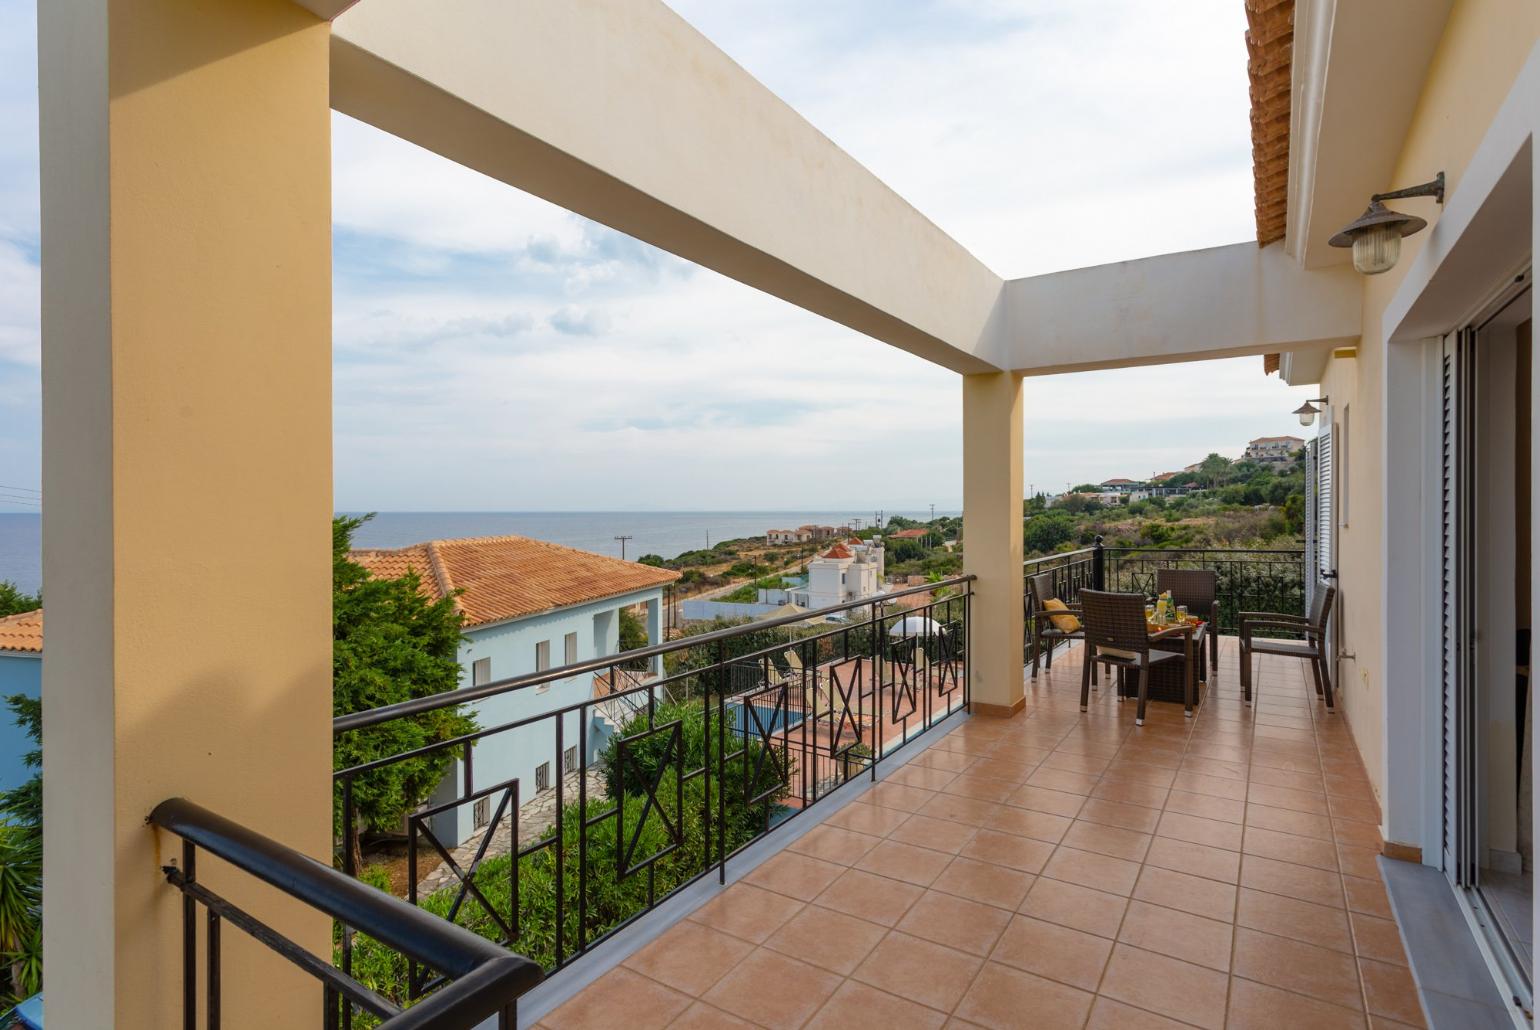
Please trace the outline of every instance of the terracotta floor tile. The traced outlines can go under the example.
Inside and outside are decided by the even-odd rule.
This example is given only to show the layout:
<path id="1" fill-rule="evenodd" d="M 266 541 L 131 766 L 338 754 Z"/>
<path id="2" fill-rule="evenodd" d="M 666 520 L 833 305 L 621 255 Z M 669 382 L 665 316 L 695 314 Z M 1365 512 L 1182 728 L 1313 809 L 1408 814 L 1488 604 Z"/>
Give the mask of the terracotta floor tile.
<path id="1" fill-rule="evenodd" d="M 1379 825 L 1380 819 L 1379 807 L 1372 801 L 1330 796 L 1330 810 L 1332 818 L 1339 821 L 1345 820 Z"/>
<path id="2" fill-rule="evenodd" d="M 1093 798 L 1085 801 L 1079 812 L 1078 818 L 1085 821 L 1131 830 L 1152 835 L 1160 817 L 1160 811 L 1146 807 Z"/>
<path id="3" fill-rule="evenodd" d="M 917 814 L 907 820 L 891 833 L 889 839 L 955 855 L 977 831 L 975 827 L 963 823 Z"/>
<path id="4" fill-rule="evenodd" d="M 1112 941 L 1060 925 L 1019 915 L 1010 922 L 990 956 L 991 961 L 999 962 L 1090 991 L 1096 989 L 1113 946 Z"/>
<path id="5" fill-rule="evenodd" d="M 1118 935 L 1119 942 L 1224 972 L 1229 970 L 1233 926 L 1227 921 L 1219 921 L 1135 900 L 1131 902 Z"/>
<path id="6" fill-rule="evenodd" d="M 1327 841 L 1333 841 L 1334 837 L 1330 818 L 1321 815 L 1251 803 L 1246 806 L 1245 822 L 1248 826 Z"/>
<path id="7" fill-rule="evenodd" d="M 1237 823 L 1244 822 L 1246 804 L 1241 801 L 1177 789 L 1173 789 L 1167 801 L 1165 812 L 1173 812 L 1215 820 Z"/>
<path id="8" fill-rule="evenodd" d="M 876 806 L 912 813 L 920 810 L 932 799 L 938 796 L 936 792 L 919 788 L 906 786 L 888 780 L 877 784 L 863 795 L 863 799 Z"/>
<path id="9" fill-rule="evenodd" d="M 1342 908 L 1319 905 L 1275 894 L 1261 892 L 1242 887 L 1240 892 L 1236 920 L 1237 925 L 1343 952 L 1353 952 L 1353 942 L 1346 911 Z"/>
<path id="10" fill-rule="evenodd" d="M 962 998 L 982 964 L 982 960 L 971 955 L 895 931 L 889 934 L 853 974 L 853 978 L 884 991 L 933 1008 L 950 1011 Z"/>
<path id="11" fill-rule="evenodd" d="M 852 869 L 836 880 L 814 900 L 814 904 L 886 926 L 894 926 L 923 891 L 920 887 L 863 871 Z"/>
<path id="12" fill-rule="evenodd" d="M 1244 801 L 1247 790 L 1247 782 L 1243 779 L 1218 776 L 1208 773 L 1194 771 L 1185 766 L 1179 772 L 1173 784 L 1173 789 L 1231 800 Z"/>
<path id="13" fill-rule="evenodd" d="M 1360 912 L 1382 918 L 1392 918 L 1393 915 L 1383 883 L 1377 879 L 1369 879 L 1351 876 L 1343 876 L 1342 881 L 1346 894 L 1348 908 L 1353 912 Z"/>
<path id="14" fill-rule="evenodd" d="M 625 1025 L 643 1030 L 665 1027 L 690 1006 L 692 998 L 623 967 L 617 967 L 604 974 L 572 999 L 542 1019 L 542 1024 L 552 1030 L 589 1030 L 594 1027 Z"/>
<path id="15" fill-rule="evenodd" d="M 1335 839 L 1339 844 L 1368 848 L 1378 851 L 1383 847 L 1383 839 L 1376 824 L 1337 820 L 1332 823 L 1332 832 Z"/>
<path id="16" fill-rule="evenodd" d="M 1012 868 L 958 856 L 948 865 L 931 885 L 931 889 L 1006 909 L 1016 909 L 1036 880 L 1034 875 Z"/>
<path id="17" fill-rule="evenodd" d="M 1247 827 L 1241 850 L 1246 854 L 1325 869 L 1337 870 L 1337 851 L 1330 842 L 1253 827 Z"/>
<path id="18" fill-rule="evenodd" d="M 814 906 L 806 907 L 772 935 L 765 943 L 765 947 L 807 962 L 842 976 L 847 975 L 859 965 L 888 931 L 885 927 L 836 911 Z"/>
<path id="19" fill-rule="evenodd" d="M 1224 1025 L 1228 978 L 1224 973 L 1123 944 L 1117 944 L 1100 991 L 1105 996 L 1188 1023 L 1217 1030 Z"/>
<path id="20" fill-rule="evenodd" d="M 1118 759 L 1108 767 L 1103 775 L 1103 780 L 1117 780 L 1147 784 L 1159 787 L 1171 787 L 1176 775 L 1176 768 L 1148 764 L 1140 761 Z"/>
<path id="21" fill-rule="evenodd" d="M 1143 861 L 1153 839 L 1150 834 L 1078 820 L 1072 824 L 1062 843 L 1067 846 L 1136 862 Z"/>
<path id="22" fill-rule="evenodd" d="M 991 962 L 984 966 L 956 1009 L 956 1016 L 970 1024 L 995 1030 L 1017 1030 L 1029 1024 L 1034 1030 L 1077 1030 L 1084 1025 L 1093 1000 L 1092 994 L 1000 964 Z M 1030 1024 L 1024 1022 L 1026 1013 L 1031 1013 Z"/>
<path id="23" fill-rule="evenodd" d="M 1007 803 L 1013 806 L 1045 812 L 1050 814 L 1073 818 L 1087 800 L 1084 796 L 1053 789 L 1027 784 L 1013 792 Z"/>
<path id="24" fill-rule="evenodd" d="M 910 762 L 886 775 L 883 781 L 935 791 L 940 790 L 959 777 L 957 773 Z"/>
<path id="25" fill-rule="evenodd" d="M 1098 775 L 1107 769 L 1111 760 L 1101 756 L 1059 751 L 1053 751 L 1041 764 L 1043 768 L 1060 769 L 1090 775 Z"/>
<path id="26" fill-rule="evenodd" d="M 997 803 L 1001 803 L 1015 791 L 1019 785 L 1017 781 L 996 778 L 977 774 L 977 765 L 972 771 L 956 776 L 941 792 Z"/>
<path id="27" fill-rule="evenodd" d="M 802 908 L 802 903 L 789 897 L 744 883 L 737 883 L 690 915 L 690 919 L 756 944 L 761 943 Z"/>
<path id="28" fill-rule="evenodd" d="M 624 961 L 625 966 L 683 993 L 698 997 L 755 948 L 752 944 L 698 923 L 684 920 Z"/>
<path id="29" fill-rule="evenodd" d="M 1237 882 L 1242 857 L 1238 852 L 1156 836 L 1145 858 L 1144 863 L 1233 884 Z"/>
<path id="30" fill-rule="evenodd" d="M 817 896 L 845 870 L 845 866 L 790 851 L 783 851 L 762 863 L 745 877 L 744 881 L 806 902 Z"/>
<path id="31" fill-rule="evenodd" d="M 834 992 L 840 984 L 839 977 L 811 965 L 767 949 L 759 949 L 741 962 L 709 991 L 701 1000 L 740 1017 L 770 1028 L 799 1028 Z M 789 984 L 796 984 L 796 990 L 787 990 Z"/>
<path id="32" fill-rule="evenodd" d="M 1240 882 L 1242 886 L 1318 904 L 1340 907 L 1344 904 L 1340 876 L 1333 870 L 1300 865 L 1248 854 L 1243 856 Z"/>
<path id="33" fill-rule="evenodd" d="M 973 757 L 931 747 L 913 759 L 911 763 L 955 773 L 963 771 L 980 760 Z"/>
<path id="34" fill-rule="evenodd" d="M 929 817 L 945 819 L 977 827 L 981 826 L 1003 806 L 997 803 L 938 792 L 933 799 L 924 806 L 920 813 Z"/>
<path id="35" fill-rule="evenodd" d="M 1408 964 L 1403 941 L 1399 928 L 1393 920 L 1355 913 L 1350 916 L 1355 949 L 1360 957 L 1391 964 L 1404 966 Z"/>
<path id="36" fill-rule="evenodd" d="M 890 838 L 874 848 L 856 864 L 856 869 L 927 887 L 949 863 L 950 857 L 945 853 L 904 843 Z"/>
<path id="37" fill-rule="evenodd" d="M 909 817 L 907 813 L 879 807 L 858 801 L 847 805 L 827 818 L 824 825 L 831 825 L 878 837 L 884 837 Z"/>
<path id="38" fill-rule="evenodd" d="M 1154 808 L 1163 808 L 1170 789 L 1129 781 L 1109 781 L 1099 785 L 1091 791 L 1091 797 Z"/>
<path id="39" fill-rule="evenodd" d="M 670 1030 L 753 1030 L 753 1024 L 698 1000 L 669 1025 Z"/>
<path id="40" fill-rule="evenodd" d="M 1339 845 L 1336 850 L 1339 867 L 1344 874 L 1379 880 L 1380 874 L 1378 863 L 1379 852 L 1372 848 Z"/>
<path id="41" fill-rule="evenodd" d="M 1140 865 L 1125 860 L 1060 846 L 1043 869 L 1043 875 L 1110 893 L 1125 895 L 1130 894 L 1139 875 Z"/>
<path id="42" fill-rule="evenodd" d="M 1348 1008 L 1361 1009 L 1362 1001 L 1356 965 L 1351 955 L 1237 926 L 1233 970 L 1235 975 L 1306 995 Z"/>
<path id="43" fill-rule="evenodd" d="M 1426 1025 L 1415 983 L 1407 967 L 1368 960 L 1359 960 L 1369 1012 L 1382 1015 L 1419 1028 Z"/>
<path id="44" fill-rule="evenodd" d="M 1315 772 L 1294 772 L 1263 767 L 1257 767 L 1251 771 L 1251 782 L 1317 793 L 1326 793 L 1320 773 Z"/>
<path id="45" fill-rule="evenodd" d="M 1185 1030 L 1186 1025 L 1100 995 L 1093 1005 L 1091 1014 L 1085 1030 Z"/>
<path id="46" fill-rule="evenodd" d="M 788 845 L 788 850 L 826 861 L 848 866 L 853 864 L 882 839 L 877 837 L 825 823 L 815 827 L 802 837 Z"/>
<path id="47" fill-rule="evenodd" d="M 981 957 L 987 956 L 1011 920 L 1011 914 L 1004 909 L 942 892 L 932 890 L 923 895 L 909 910 L 896 930 Z"/>
<path id="48" fill-rule="evenodd" d="M 1023 914 L 1107 938 L 1115 938 L 1128 904 L 1128 898 L 1042 876 L 1035 882 L 1018 909 Z"/>
<path id="49" fill-rule="evenodd" d="M 1170 838 L 1240 852 L 1243 829 L 1238 823 L 1215 820 L 1174 812 L 1167 808 L 1156 831 L 1156 836 Z"/>
<path id="50" fill-rule="evenodd" d="M 930 1030 L 944 1026 L 946 1014 L 916 1004 L 856 981 L 845 981 L 806 1026 L 818 1030 Z"/>
<path id="51" fill-rule="evenodd" d="M 992 815 L 984 824 L 986 828 L 1036 839 L 1052 844 L 1059 843 L 1073 821 L 1066 817 L 1023 808 L 1006 807 Z"/>
<path id="52" fill-rule="evenodd" d="M 1038 765 L 1033 762 L 1021 761 L 1000 757 L 998 749 L 991 757 L 981 759 L 967 770 L 968 774 L 991 778 L 995 780 L 1005 781 L 1014 787 L 1021 785 Z"/>
<path id="53" fill-rule="evenodd" d="M 1089 795 L 1098 782 L 1097 776 L 1039 767 L 1028 779 L 1028 784 L 1080 795 Z"/>
<path id="54" fill-rule="evenodd" d="M 1176 871 L 1145 865 L 1132 895 L 1134 899 L 1222 921 L 1232 921 L 1238 888 L 1232 885 Z"/>
<path id="55" fill-rule="evenodd" d="M 1276 1030 L 1287 1027 L 1314 1030 L 1364 1030 L 1365 1016 L 1360 1012 L 1248 980 L 1237 978 L 1232 980 L 1227 1028 L 1231 1030 Z"/>
<path id="56" fill-rule="evenodd" d="M 979 861 L 987 862 L 1035 874 L 1043 870 L 1054 851 L 1053 845 L 1039 840 L 986 829 L 981 829 L 962 849 L 960 855 Z"/>
<path id="57" fill-rule="evenodd" d="M 1245 766 L 1236 762 L 1227 762 L 1198 758 L 1190 758 L 1183 763 L 1181 772 L 1226 779 L 1243 781 L 1247 778 Z"/>

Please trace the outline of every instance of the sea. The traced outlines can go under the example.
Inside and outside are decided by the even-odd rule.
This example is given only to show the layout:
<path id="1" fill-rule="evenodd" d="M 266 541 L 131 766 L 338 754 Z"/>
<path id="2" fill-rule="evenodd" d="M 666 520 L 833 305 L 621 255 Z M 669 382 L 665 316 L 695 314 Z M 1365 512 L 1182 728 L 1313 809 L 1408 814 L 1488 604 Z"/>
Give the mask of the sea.
<path id="1" fill-rule="evenodd" d="M 874 517 L 898 515 L 921 520 L 931 517 L 930 510 L 872 511 L 845 510 L 814 511 L 478 512 L 378 512 L 354 534 L 356 547 L 398 547 L 433 539 L 496 535 L 521 535 L 607 555 L 620 557 L 624 535 L 624 556 L 632 559 L 651 553 L 669 559 L 685 551 L 709 547 L 724 540 L 761 536 L 770 528 L 795 528 L 802 525 L 871 526 Z M 36 513 L 0 513 L 0 580 L 10 580 L 28 593 L 41 589 L 41 516 Z M 937 510 L 934 516 L 957 515 L 957 510 Z"/>

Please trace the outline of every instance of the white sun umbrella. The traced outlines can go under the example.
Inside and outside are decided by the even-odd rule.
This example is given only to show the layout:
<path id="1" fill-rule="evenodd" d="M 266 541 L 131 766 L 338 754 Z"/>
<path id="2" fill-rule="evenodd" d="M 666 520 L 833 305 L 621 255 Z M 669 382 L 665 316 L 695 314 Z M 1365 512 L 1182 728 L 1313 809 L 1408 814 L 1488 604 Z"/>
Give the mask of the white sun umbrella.
<path id="1" fill-rule="evenodd" d="M 942 625 L 934 620 L 923 616 L 910 615 L 899 620 L 888 630 L 891 636 L 922 636 L 928 633 L 937 635 L 943 631 Z"/>

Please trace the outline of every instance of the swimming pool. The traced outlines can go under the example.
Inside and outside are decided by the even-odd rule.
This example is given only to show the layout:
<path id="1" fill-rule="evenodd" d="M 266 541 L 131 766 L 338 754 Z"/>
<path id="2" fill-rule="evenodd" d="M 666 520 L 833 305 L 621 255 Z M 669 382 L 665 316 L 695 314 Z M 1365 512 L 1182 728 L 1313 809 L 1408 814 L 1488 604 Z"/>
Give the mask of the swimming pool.
<path id="1" fill-rule="evenodd" d="M 805 718 L 801 711 L 787 709 L 783 710 L 773 705 L 749 704 L 742 702 L 728 702 L 726 709 L 733 730 L 738 733 L 780 733 L 798 726 Z M 752 718 L 746 710 L 751 707 L 754 711 Z"/>

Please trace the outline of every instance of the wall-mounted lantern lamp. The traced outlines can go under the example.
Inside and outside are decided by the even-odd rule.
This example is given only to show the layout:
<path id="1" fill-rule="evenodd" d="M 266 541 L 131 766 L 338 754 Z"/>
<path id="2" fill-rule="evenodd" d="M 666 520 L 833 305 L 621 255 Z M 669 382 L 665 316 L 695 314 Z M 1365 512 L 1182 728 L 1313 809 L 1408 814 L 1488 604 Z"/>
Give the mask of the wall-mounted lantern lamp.
<path id="1" fill-rule="evenodd" d="M 1352 249 L 1354 268 L 1364 275 L 1380 274 L 1393 268 L 1399 259 L 1401 239 L 1422 230 L 1427 224 L 1425 219 L 1386 208 L 1381 201 L 1387 200 L 1431 196 L 1442 206 L 1445 193 L 1445 175 L 1441 170 L 1434 180 L 1412 187 L 1373 195 L 1369 206 L 1359 218 L 1345 227 L 1328 241 L 1330 246 Z"/>
<path id="2" fill-rule="evenodd" d="M 1307 427 L 1312 425 L 1316 415 L 1320 413 L 1320 409 L 1316 408 L 1315 404 L 1329 404 L 1329 397 L 1322 397 L 1308 400 L 1299 408 L 1292 412 L 1299 417 L 1300 424 Z"/>

